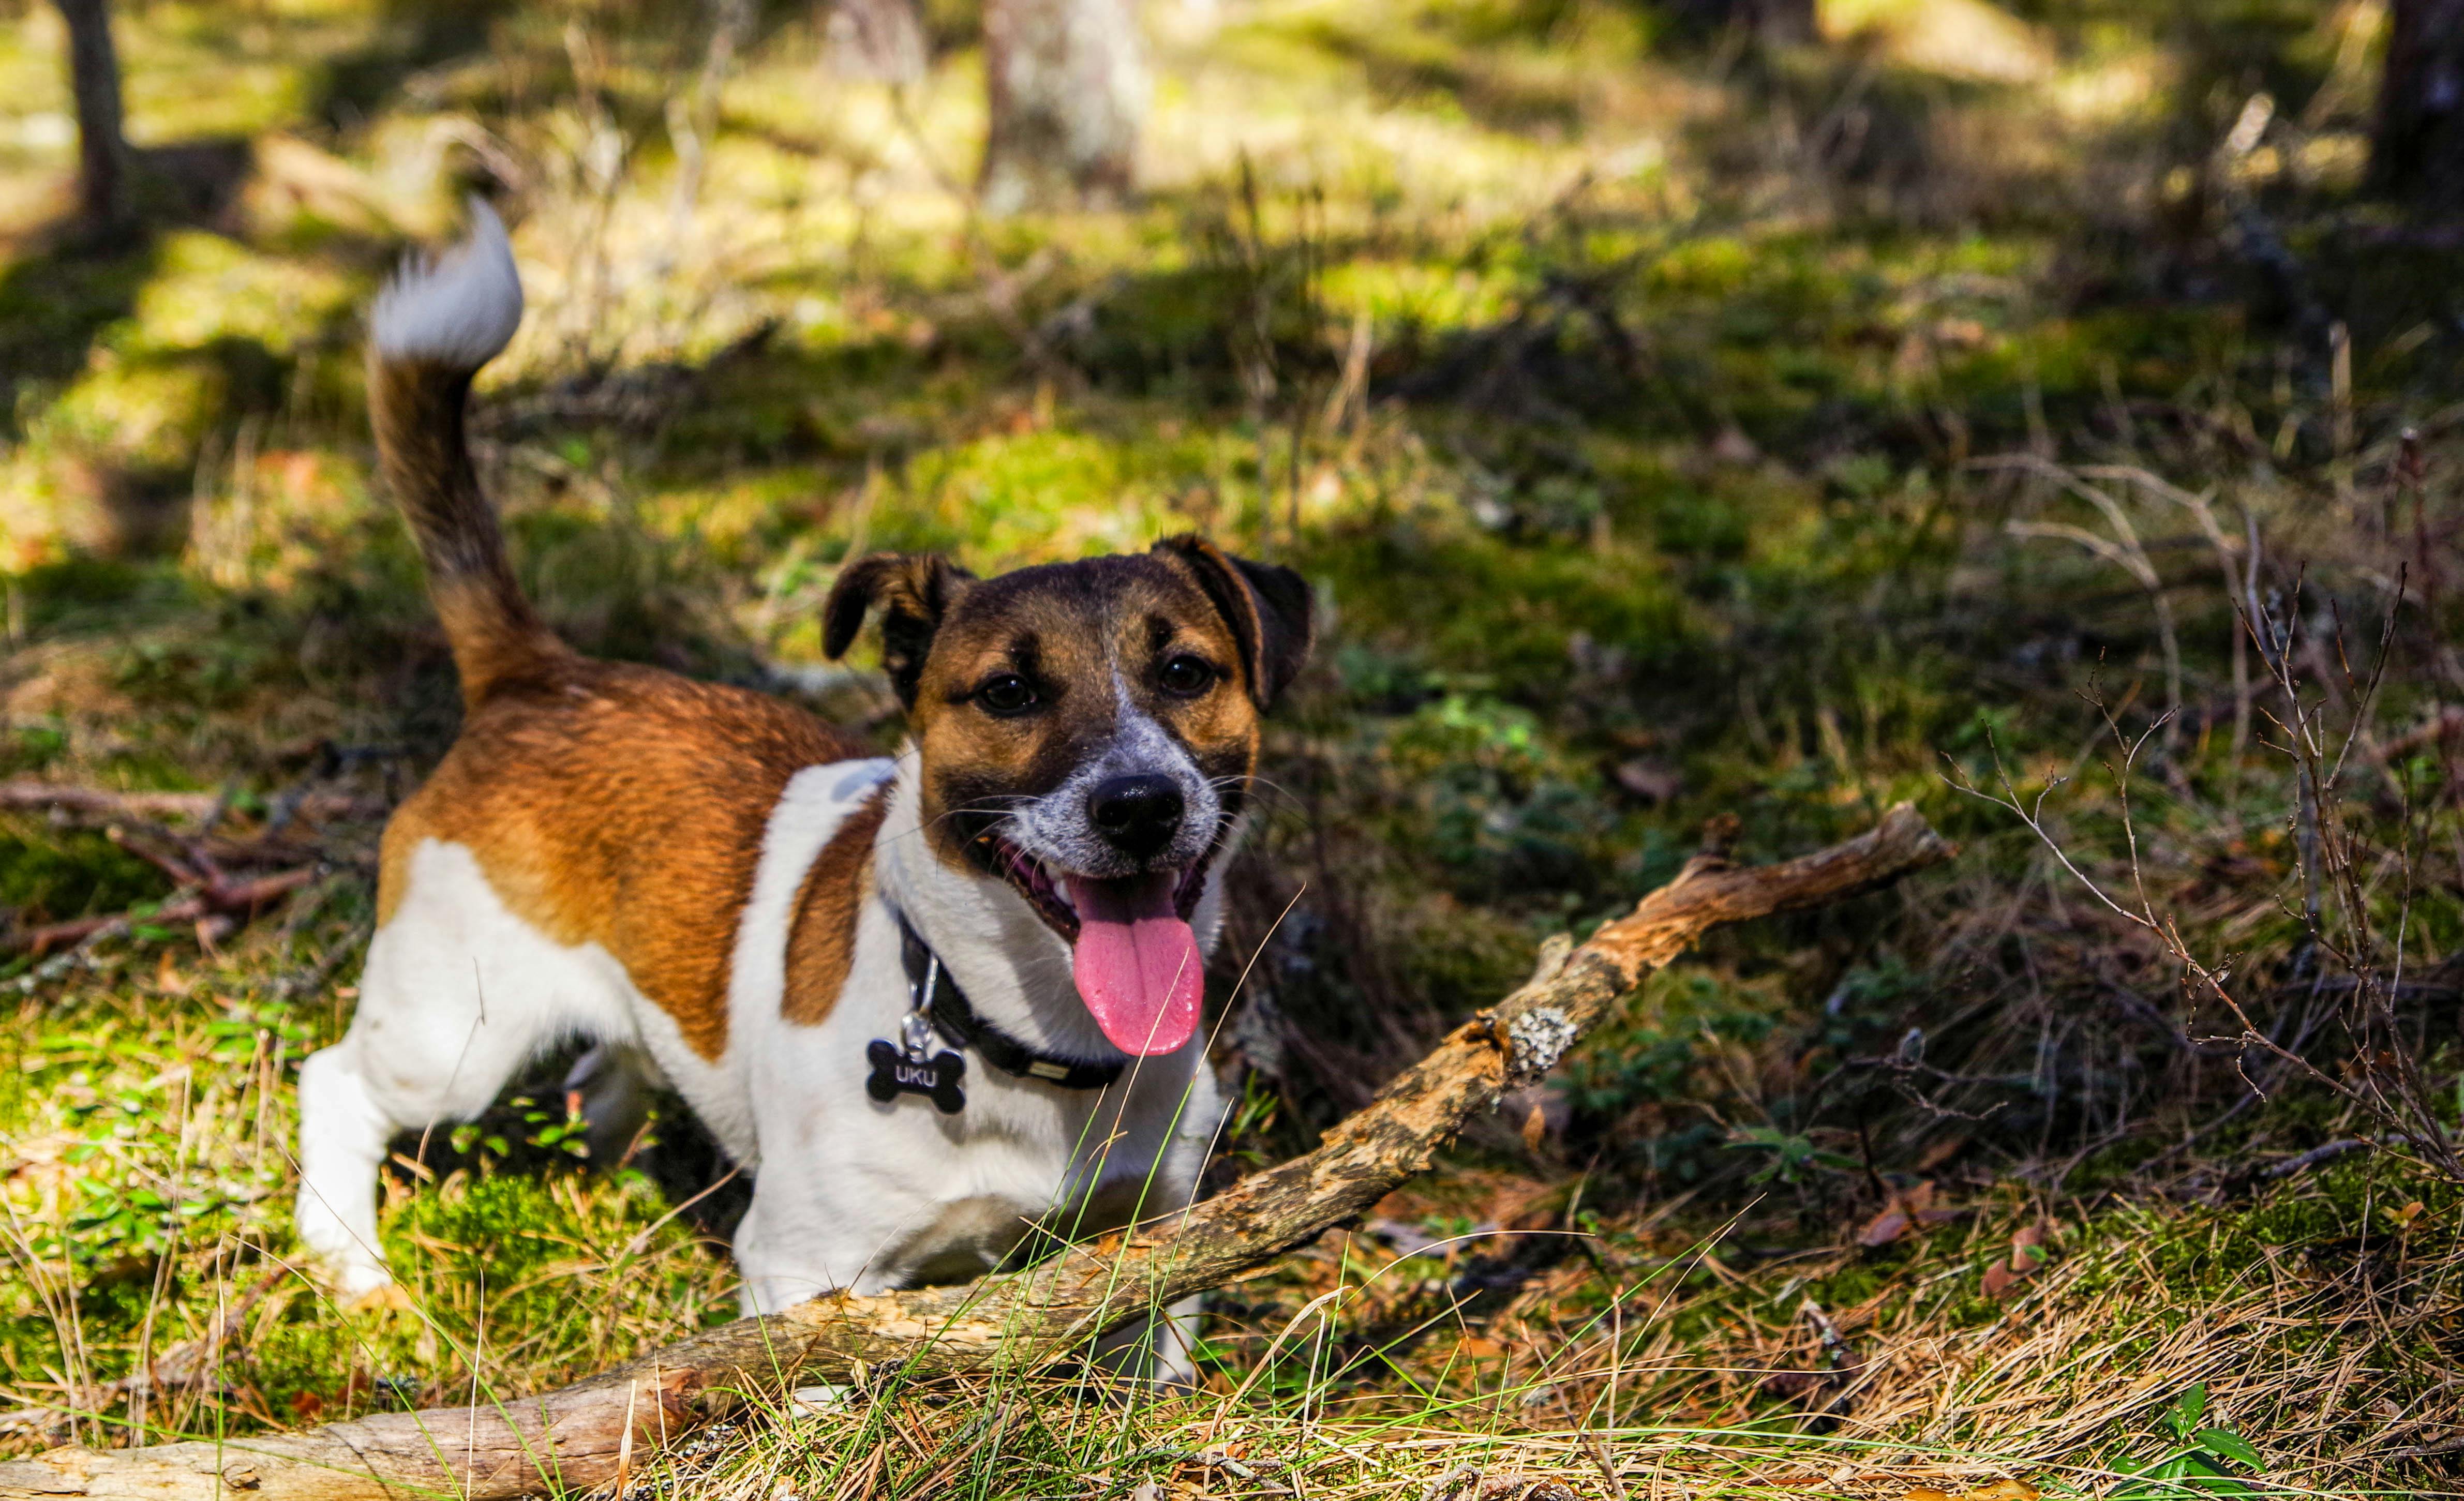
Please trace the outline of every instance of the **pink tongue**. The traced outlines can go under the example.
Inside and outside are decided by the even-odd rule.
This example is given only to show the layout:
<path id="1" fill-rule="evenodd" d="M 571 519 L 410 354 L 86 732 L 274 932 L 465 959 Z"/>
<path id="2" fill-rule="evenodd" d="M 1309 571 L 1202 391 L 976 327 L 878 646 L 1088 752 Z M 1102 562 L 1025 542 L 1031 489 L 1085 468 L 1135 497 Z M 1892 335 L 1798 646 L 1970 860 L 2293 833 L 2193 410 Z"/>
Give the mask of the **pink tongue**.
<path id="1" fill-rule="evenodd" d="M 1073 953 L 1074 979 L 1082 999 L 1112 1045 L 1134 1056 L 1173 1053 L 1186 1044 L 1199 1023 L 1203 968 L 1190 925 L 1178 916 L 1174 900 L 1178 876 L 1169 873 L 1135 880 L 1098 881 L 1070 875 L 1067 881 L 1081 923 Z"/>

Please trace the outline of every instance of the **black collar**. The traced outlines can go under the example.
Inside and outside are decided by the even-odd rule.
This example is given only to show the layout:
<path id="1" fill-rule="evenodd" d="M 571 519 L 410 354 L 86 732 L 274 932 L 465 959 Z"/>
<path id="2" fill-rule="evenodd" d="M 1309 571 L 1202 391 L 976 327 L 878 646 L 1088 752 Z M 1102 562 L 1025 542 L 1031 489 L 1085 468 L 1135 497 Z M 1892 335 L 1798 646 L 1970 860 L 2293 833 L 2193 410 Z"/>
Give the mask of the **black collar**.
<path id="1" fill-rule="evenodd" d="M 1126 1059 L 1092 1062 L 1040 1052 L 985 1021 L 975 1011 L 946 966 L 939 962 L 911 923 L 899 912 L 904 964 L 913 990 L 935 1028 L 957 1048 L 976 1050 L 988 1063 L 1016 1077 L 1030 1078 L 1067 1089 L 1101 1089 L 1114 1083 L 1125 1070 Z M 931 994 L 921 994 L 930 977 Z"/>

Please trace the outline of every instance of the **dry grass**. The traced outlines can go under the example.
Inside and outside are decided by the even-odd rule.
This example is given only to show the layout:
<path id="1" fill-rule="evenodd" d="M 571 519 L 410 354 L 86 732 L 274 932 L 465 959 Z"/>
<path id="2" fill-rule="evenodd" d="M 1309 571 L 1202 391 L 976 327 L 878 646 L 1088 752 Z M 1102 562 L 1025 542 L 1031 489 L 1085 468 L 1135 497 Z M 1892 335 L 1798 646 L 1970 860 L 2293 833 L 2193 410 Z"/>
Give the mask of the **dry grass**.
<path id="1" fill-rule="evenodd" d="M 1968 844 L 1959 869 L 1856 910 L 1728 936 L 1648 989 L 1551 1093 L 1483 1127 L 1433 1179 L 1217 1299 L 1203 1392 L 1126 1408 L 1046 1373 L 916 1387 L 889 1375 L 827 1413 L 747 1412 L 636 1479 L 645 1495 L 1657 1497 L 2118 1490 L 2114 1461 L 2162 1452 L 2157 1414 L 2191 1386 L 2269 1462 L 2252 1488 L 2343 1495 L 2454 1490 L 2464 1201 L 2410 1157 L 2367 1151 L 2270 1181 L 2252 1172 L 2385 1122 L 2253 1050 L 2151 931 L 2098 904 L 2028 830 L 1944 783 L 2005 763 L 2071 859 L 2112 891 L 2138 881 L 2269 1035 L 2365 1084 L 2388 1037 L 2348 1031 L 2305 919 L 2300 800 L 2268 716 L 2291 717 L 2234 620 L 2293 597 L 2399 625 L 2395 671 L 2365 713 L 2314 628 L 2299 676 L 2361 750 L 2335 790 L 2361 841 L 2329 903 L 2417 978 L 2464 946 L 2452 601 L 2459 446 L 2435 329 L 2355 296 L 2356 359 L 2341 377 L 2308 333 L 2163 290 L 2222 274 L 2199 93 L 2240 54 L 2349 81 L 2341 38 L 2366 16 L 2193 45 L 2120 24 L 2043 33 L 1976 5 L 1952 9 L 2000 40 L 2006 82 L 1944 77 L 1918 39 L 1926 7 L 1857 6 L 1866 39 L 1779 63 L 1650 43 L 1656 14 L 1620 8 L 1281 0 L 1156 17 L 1163 87 L 1139 210 L 986 226 L 962 202 L 979 84 L 963 44 L 913 97 L 819 87 L 819 33 L 790 18 L 725 83 L 697 194 L 681 199 L 664 95 L 703 59 L 702 13 L 508 7 L 482 49 L 414 64 L 360 8 L 278 0 L 247 29 L 167 0 L 125 16 L 142 140 L 249 133 L 256 165 L 227 205 L 107 265 L 55 255 L 38 230 L 64 156 L 29 123 L 58 109 L 48 9 L 0 47 L 5 352 L 26 366 L 0 470 L 5 770 L 108 787 L 239 790 L 225 835 L 258 833 L 286 789 L 396 796 L 451 733 L 452 690 L 399 532 L 371 490 L 356 383 L 356 311 L 400 233 L 444 223 L 449 164 L 513 178 L 534 312 L 480 418 L 530 588 L 589 649 L 769 685 L 894 734 L 871 680 L 819 664 L 812 616 L 842 557 L 868 546 L 948 546 L 988 570 L 1201 526 L 1309 570 L 1338 624 L 1278 734 L 1273 816 L 1243 869 L 1231 976 L 1256 953 L 1224 1173 L 1291 1151 L 1439 1027 L 1520 975 L 1542 936 L 1596 920 L 1669 872 L 1705 816 L 1739 811 L 1757 857 L 1811 848 L 1908 795 Z M 732 1314 L 733 1271 L 686 1201 L 712 1178 L 682 1127 L 612 1175 L 577 1170 L 551 1064 L 476 1127 L 405 1145 L 385 1222 L 411 1311 L 340 1311 L 288 1269 L 292 1066 L 341 1029 L 368 920 L 373 822 L 299 830 L 326 873 L 289 906 L 231 932 L 135 931 L 0 979 L 0 1373 L 8 1447 L 253 1430 L 556 1384 Z M 0 813 L 0 903 L 54 920 L 160 900 L 165 884 L 90 825 Z M 2454 993 L 2434 974 L 2398 1017 L 2453 1123 Z M 2293 110 L 2269 140 L 2285 163 L 2351 136 L 2366 100 Z M 307 108 L 325 65 L 402 68 L 345 127 Z M 2180 700 L 2122 823 L 2109 725 L 2134 736 Z M 2109 507 L 2064 481 L 2134 465 L 2214 508 L 2221 543 L 2166 490 L 2107 478 Z M 319 742 L 387 752 L 320 771 Z M 2044 1264 L 1997 1275 L 2026 1232 Z"/>
<path id="2" fill-rule="evenodd" d="M 1605 1216 L 1581 1210 L 1580 1182 L 1458 1167 L 1217 1296 L 1204 1392 L 1133 1409 L 1048 1375 L 911 1384 L 892 1373 L 829 1412 L 749 1410 L 634 1484 L 641 1495 L 1120 1495 L 1152 1479 L 1169 1494 L 1416 1496 L 1468 1468 L 1497 1496 L 1554 1480 L 1580 1494 L 1898 1494 L 1922 1484 L 1956 1491 L 2006 1475 L 2048 1490 L 2101 1489 L 2118 1458 L 2154 1453 L 2153 1413 L 2201 1382 L 2214 1422 L 2253 1438 L 2284 1494 L 2406 1493 L 2424 1453 L 2453 1443 L 2451 1346 L 2464 1297 L 2457 1192 L 2361 1153 L 2224 1203 L 2217 1188 L 2053 1198 L 1977 1173 L 1951 1177 L 1906 1239 L 1870 1250 L 1862 1211 L 1834 1226 L 1834 1243 L 1772 1246 L 1752 1204 L 1728 1225 L 1691 1230 L 1683 1199 Z M 639 1173 L 595 1179 L 519 1149 L 519 1110 L 488 1120 L 525 1164 L 393 1178 L 388 1231 L 413 1310 L 346 1316 L 285 1268 L 289 1062 L 341 1001 L 194 1005 L 282 975 L 274 950 L 309 956 L 360 931 L 347 883 L 287 942 L 266 924 L 214 961 L 102 959 L 22 1007 L 9 1182 L 9 1248 L 33 1303 L 19 1313 L 59 1332 L 57 1360 L 14 1369 L 19 1442 L 106 1442 L 529 1391 L 609 1363 L 732 1313 L 730 1268 Z M 74 1264 L 99 1215 L 130 1207 L 162 1238 L 124 1237 L 130 1266 Z M 1988 1272 L 2031 1229 L 2041 1263 L 1996 1297 Z M 95 1383 L 153 1366 L 193 1382 L 96 1395 Z"/>

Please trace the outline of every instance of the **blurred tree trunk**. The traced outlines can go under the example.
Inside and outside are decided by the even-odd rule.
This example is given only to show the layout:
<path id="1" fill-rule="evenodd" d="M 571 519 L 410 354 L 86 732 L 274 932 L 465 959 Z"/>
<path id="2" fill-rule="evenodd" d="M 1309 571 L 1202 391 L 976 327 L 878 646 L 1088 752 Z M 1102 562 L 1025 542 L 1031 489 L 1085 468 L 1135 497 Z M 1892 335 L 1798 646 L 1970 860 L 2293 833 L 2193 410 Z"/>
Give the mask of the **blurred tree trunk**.
<path id="1" fill-rule="evenodd" d="M 825 24 L 831 67 L 842 76 L 895 84 L 913 83 L 923 78 L 928 58 L 924 32 L 915 0 L 833 0 Z"/>
<path id="2" fill-rule="evenodd" d="M 1687 0 L 1681 10 L 1691 23 L 1713 33 L 1733 26 L 1743 29 L 1757 41 L 1768 44 L 1792 45 L 1813 42 L 1817 35 L 1815 0 Z"/>
<path id="3" fill-rule="evenodd" d="M 72 87 L 79 139 L 78 198 L 81 214 L 90 228 L 108 229 L 123 226 L 128 218 L 126 185 L 127 149 L 122 131 L 121 74 L 111 33 L 108 0 L 55 0 L 69 31 Z"/>
<path id="4" fill-rule="evenodd" d="M 1768 43 L 1794 45 L 1813 42 L 1817 34 L 1815 0 L 1741 0 L 1733 8 L 1738 19 L 1749 26 L 1759 40 Z"/>
<path id="5" fill-rule="evenodd" d="M 1133 187 L 1135 153 L 1151 87 L 1132 0 L 986 0 L 984 22 L 989 101 L 989 128 L 979 186 L 985 210 L 1001 214 L 1030 207 L 1117 201 Z"/>
<path id="6" fill-rule="evenodd" d="M 2435 212 L 2464 207 L 2464 0 L 2393 0 L 2373 158 L 2373 174 L 2380 187 Z"/>

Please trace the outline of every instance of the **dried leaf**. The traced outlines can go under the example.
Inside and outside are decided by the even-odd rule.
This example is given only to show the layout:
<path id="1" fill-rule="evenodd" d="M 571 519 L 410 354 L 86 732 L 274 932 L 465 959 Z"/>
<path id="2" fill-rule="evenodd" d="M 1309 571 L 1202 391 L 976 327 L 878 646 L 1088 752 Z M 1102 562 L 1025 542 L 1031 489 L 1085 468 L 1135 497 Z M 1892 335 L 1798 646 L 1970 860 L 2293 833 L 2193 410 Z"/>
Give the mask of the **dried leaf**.
<path id="1" fill-rule="evenodd" d="M 1911 1489 L 1903 1496 L 1903 1501 L 1954 1501 L 1948 1493 L 1935 1488 L 1919 1486 Z"/>
<path id="2" fill-rule="evenodd" d="M 1895 1243 L 1918 1224 L 1934 1224 L 1957 1217 L 1963 1211 L 1934 1207 L 1935 1186 L 1929 1179 L 1895 1192 L 1881 1214 L 1867 1224 L 1858 1237 L 1859 1245 L 1874 1250 Z"/>
<path id="3" fill-rule="evenodd" d="M 2016 1479 L 2003 1478 L 1983 1487 L 1973 1488 L 1962 1493 L 1956 1501 L 2039 1501 L 2040 1492 L 2036 1488 Z"/>
<path id="4" fill-rule="evenodd" d="M 1879 1249 L 1895 1243 L 1906 1233 L 1912 1223 L 1910 1216 L 1895 1203 L 1866 1225 L 1858 1236 L 1858 1244 L 1868 1249 Z"/>
<path id="5" fill-rule="evenodd" d="M 1638 757 L 1618 763 L 1612 772 L 1613 779 L 1619 789 L 1640 801 L 1651 804 L 1662 804 L 1673 800 L 1682 789 L 1682 778 L 1677 770 L 1666 763 L 1651 757 Z"/>
<path id="6" fill-rule="evenodd" d="M 1554 1229 L 1561 1219 L 1570 1197 L 1562 1188 L 1543 1185 L 1527 1186 L 1500 1194 L 1491 1204 L 1488 1219 L 1504 1229 L 1525 1233 Z M 1554 1123 L 1557 1118 L 1551 1115 L 1551 1131 L 1558 1129 Z"/>
<path id="7" fill-rule="evenodd" d="M 2019 1278 L 2007 1260 L 1997 1260 L 1986 1270 L 1983 1279 L 1983 1293 L 1989 1297 L 1998 1300 L 2008 1295 L 2017 1285 Z"/>
<path id="8" fill-rule="evenodd" d="M 1930 1144 L 1917 1159 L 1917 1171 L 1931 1172 L 1949 1161 L 1969 1145 L 1972 1139 L 1967 1135 L 1955 1135 Z"/>
<path id="9" fill-rule="evenodd" d="M 1723 464 L 1744 466 L 1759 462 L 1760 450 L 1741 428 L 1732 424 L 1723 428 L 1708 446 L 1711 456 Z"/>
<path id="10" fill-rule="evenodd" d="M 1542 1152 L 1549 1135 L 1549 1122 L 1546 1110 L 1536 1101 L 1530 1108 L 1522 1124 L 1521 1139 L 1527 1151 L 1536 1156 Z"/>
<path id="11" fill-rule="evenodd" d="M 1821 1375 L 1811 1371 L 1790 1370 L 1775 1372 L 1767 1377 L 1762 1383 L 1763 1394 L 1772 1398 L 1785 1401 L 1795 1400 L 1820 1384 L 1823 1380 Z"/>

